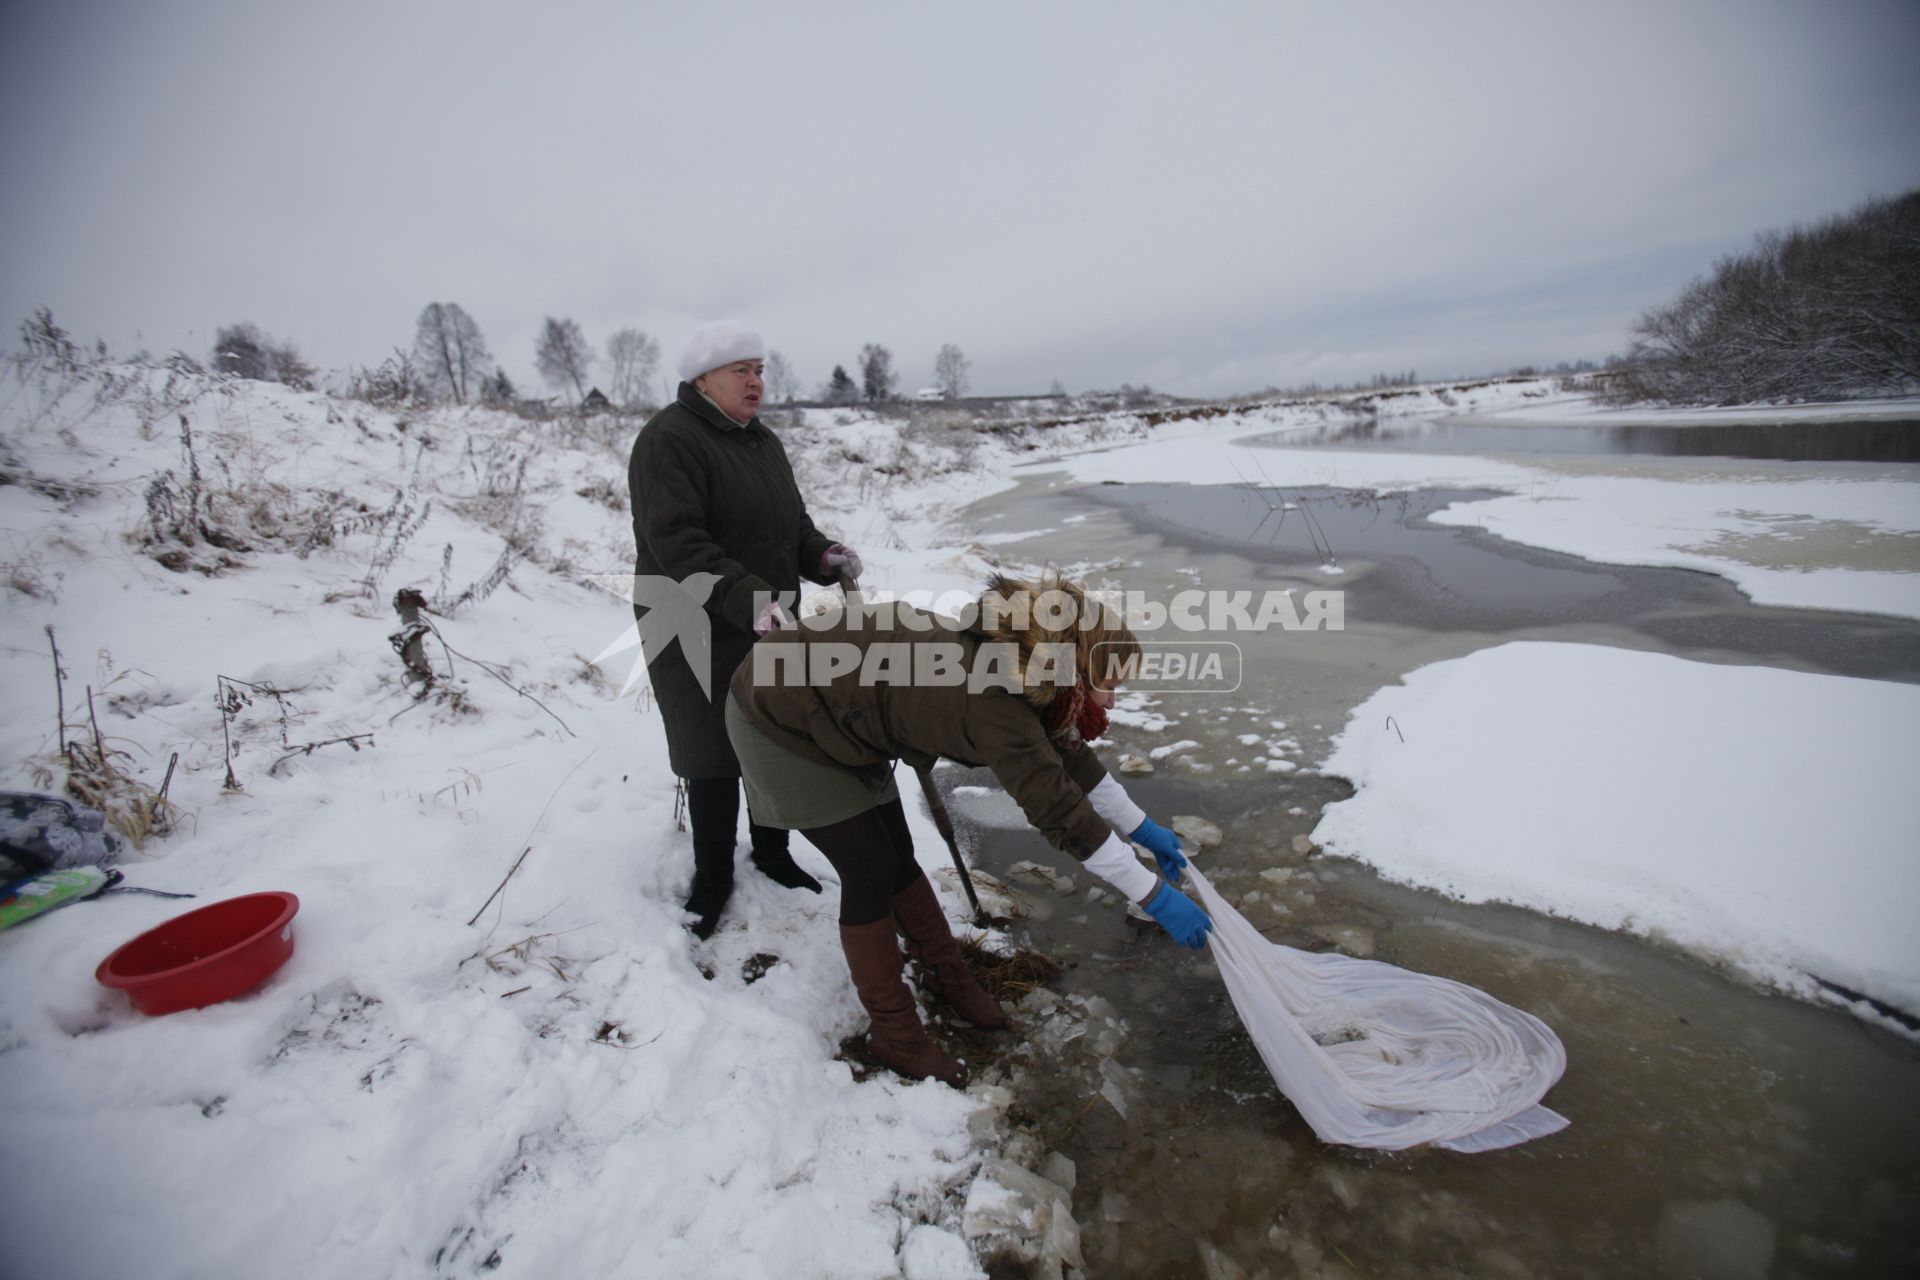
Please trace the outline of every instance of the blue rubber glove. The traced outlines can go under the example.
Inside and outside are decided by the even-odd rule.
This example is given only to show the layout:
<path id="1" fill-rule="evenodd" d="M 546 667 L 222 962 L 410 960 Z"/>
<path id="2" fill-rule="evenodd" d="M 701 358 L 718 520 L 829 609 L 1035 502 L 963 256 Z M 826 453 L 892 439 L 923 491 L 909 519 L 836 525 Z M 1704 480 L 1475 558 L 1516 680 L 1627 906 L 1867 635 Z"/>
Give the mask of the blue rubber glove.
<path id="1" fill-rule="evenodd" d="M 1181 869 L 1187 865 L 1187 860 L 1181 852 L 1179 839 L 1174 832 L 1147 819 L 1127 837 L 1130 841 L 1146 848 L 1154 857 L 1161 873 L 1170 883 L 1177 884 L 1181 881 Z"/>
<path id="2" fill-rule="evenodd" d="M 1209 917 L 1187 897 L 1164 883 L 1155 895 L 1143 907 L 1179 945 L 1196 949 L 1205 945 L 1212 923 Z"/>

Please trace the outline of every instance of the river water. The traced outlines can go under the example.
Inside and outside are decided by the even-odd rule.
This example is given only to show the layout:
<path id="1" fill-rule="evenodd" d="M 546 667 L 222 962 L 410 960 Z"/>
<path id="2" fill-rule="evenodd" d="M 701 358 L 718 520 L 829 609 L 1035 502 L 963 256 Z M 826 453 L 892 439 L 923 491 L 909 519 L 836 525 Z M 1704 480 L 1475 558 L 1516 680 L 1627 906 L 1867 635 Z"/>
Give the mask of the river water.
<path id="1" fill-rule="evenodd" d="M 1306 847 L 1323 806 L 1351 792 L 1313 769 L 1355 705 L 1412 668 L 1518 638 L 1577 641 L 1895 681 L 1920 682 L 1920 625 L 1869 616 L 1758 608 L 1720 579 L 1696 573 L 1599 565 L 1424 521 L 1437 506 L 1474 495 L 1426 491 L 1381 499 L 1341 490 L 1291 490 L 1296 511 L 1276 520 L 1265 499 L 1247 489 L 1152 485 L 1072 487 L 1042 477 L 969 513 L 981 530 L 1049 532 L 997 543 L 1009 560 L 1054 561 L 1088 580 L 1166 596 L 1182 588 L 1344 590 L 1345 630 L 1242 633 L 1244 679 L 1233 692 L 1136 698 L 1106 757 L 1191 741 L 1128 788 L 1154 815 L 1200 814 L 1225 833 L 1202 857 L 1214 882 L 1272 940 L 1311 950 L 1342 949 L 1473 984 L 1548 1021 L 1568 1047 L 1569 1071 L 1545 1101 L 1573 1121 L 1563 1133 L 1499 1153 L 1385 1153 L 1322 1146 L 1273 1086 L 1210 963 L 1088 893 L 1094 882 L 1030 831 L 984 773 L 940 771 L 971 860 L 1020 892 L 1033 916 L 1015 928 L 1020 939 L 1069 967 L 1052 989 L 1113 1015 L 1099 1046 L 1104 1076 L 1035 1042 L 1012 1059 L 1017 1121 L 1079 1167 L 1074 1203 L 1091 1276 L 1835 1276 L 1920 1274 L 1920 1045 L 1845 1014 L 1756 991 L 1696 958 L 1640 940 L 1513 908 L 1466 905 L 1385 882 L 1360 865 Z M 1024 860 L 1074 878 L 1070 890 L 1014 870 Z M 1321 570 L 1330 543 L 1342 572 Z"/>
<path id="2" fill-rule="evenodd" d="M 1379 448 L 1426 453 L 1590 454 L 1736 458 L 1803 461 L 1920 462 L 1920 420 L 1891 419 L 1783 422 L 1732 422 L 1673 425 L 1507 424 L 1467 419 L 1400 419 L 1367 419 L 1288 434 L 1287 445 L 1316 448 Z"/>

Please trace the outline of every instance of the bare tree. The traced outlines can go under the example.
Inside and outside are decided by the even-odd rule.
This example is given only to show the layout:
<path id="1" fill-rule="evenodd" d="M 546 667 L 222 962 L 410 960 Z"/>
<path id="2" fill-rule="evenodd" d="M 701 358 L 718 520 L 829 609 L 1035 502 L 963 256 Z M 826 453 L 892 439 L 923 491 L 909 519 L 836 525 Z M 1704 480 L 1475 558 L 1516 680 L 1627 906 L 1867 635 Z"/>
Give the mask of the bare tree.
<path id="1" fill-rule="evenodd" d="M 430 402 L 431 394 L 421 378 L 411 353 L 395 347 L 394 354 L 375 367 L 362 366 L 349 372 L 346 385 L 346 396 L 378 405 L 395 406 Z"/>
<path id="2" fill-rule="evenodd" d="M 484 340 L 476 323 L 458 304 L 433 302 L 424 307 L 417 320 L 413 362 L 437 396 L 453 398 L 457 403 L 466 403 L 470 394 L 477 394 L 492 362 Z"/>
<path id="3" fill-rule="evenodd" d="M 541 333 L 536 343 L 536 366 L 549 383 L 563 390 L 570 385 L 577 399 L 584 398 L 586 377 L 594 359 L 593 352 L 577 322 L 569 318 L 560 320 L 550 316 L 545 318 Z"/>
<path id="4" fill-rule="evenodd" d="M 861 386 L 866 399 L 871 402 L 879 402 L 893 398 L 896 382 L 892 366 L 892 357 L 890 351 L 882 345 L 870 343 L 863 346 L 860 357 L 861 377 Z"/>
<path id="5" fill-rule="evenodd" d="M 290 340 L 270 342 L 268 350 L 274 380 L 284 385 L 300 390 L 312 390 L 316 369 L 302 358 L 295 344 Z"/>
<path id="6" fill-rule="evenodd" d="M 769 350 L 764 369 L 766 392 L 768 400 L 778 403 L 791 403 L 798 392 L 799 382 L 790 364 L 778 350 Z"/>
<path id="7" fill-rule="evenodd" d="M 934 365 L 934 379 L 947 398 L 958 399 L 964 396 L 968 388 L 968 377 L 971 363 L 956 345 L 950 343 L 942 346 L 937 354 Z"/>
<path id="8" fill-rule="evenodd" d="M 636 328 L 625 328 L 612 335 L 607 342 L 607 357 L 611 367 L 610 380 L 614 403 L 631 408 L 651 404 L 650 386 L 659 366 L 661 351 L 658 340 Z"/>

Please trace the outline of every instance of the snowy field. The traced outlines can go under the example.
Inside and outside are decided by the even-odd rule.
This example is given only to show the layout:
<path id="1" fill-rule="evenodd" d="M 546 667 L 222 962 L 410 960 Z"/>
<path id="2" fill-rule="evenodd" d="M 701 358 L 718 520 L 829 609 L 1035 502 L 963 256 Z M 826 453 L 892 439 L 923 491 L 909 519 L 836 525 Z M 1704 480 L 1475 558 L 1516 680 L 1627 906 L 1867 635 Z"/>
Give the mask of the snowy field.
<path id="1" fill-rule="evenodd" d="M 691 945 L 676 910 L 692 873 L 657 718 L 644 698 L 618 697 L 630 657 L 588 662 L 621 637 L 631 614 L 585 579 L 631 571 L 623 466 L 630 433 L 456 409 L 404 416 L 319 394 L 119 368 L 0 389 L 0 551 L 10 585 L 0 647 L 6 787 L 58 787 L 51 625 L 64 661 L 67 732 L 98 730 L 131 775 L 157 788 L 172 755 L 181 829 L 122 860 L 129 884 L 214 899 L 267 888 L 301 896 L 294 959 L 257 995 L 197 1012 L 147 1020 L 94 984 L 93 968 L 113 946 L 190 905 L 126 893 L 72 906 L 1 935 L 0 1078 L 9 1266 L 38 1277 L 253 1276 L 274 1256 L 311 1275 L 980 1276 L 960 1213 L 1005 1098 L 877 1077 L 860 1083 L 834 1055 L 862 1020 L 839 951 L 833 899 L 782 891 L 743 867 L 734 904 L 711 944 Z M 1397 877 L 1664 937 L 1803 995 L 1814 977 L 1920 1012 L 1920 960 L 1891 913 L 1914 900 L 1912 791 L 1888 772 L 1915 758 L 1912 688 L 1560 646 L 1512 645 L 1421 671 L 1361 709 L 1328 767 L 1361 785 L 1323 824 L 1320 839 Z M 1760 600 L 1920 617 L 1920 467 L 1842 482 L 1581 475 L 1467 457 L 1261 451 L 1266 477 L 1290 485 L 1494 487 L 1514 495 L 1456 509 L 1458 518 L 1509 538 L 1620 563 L 1677 564 L 1722 574 Z M 875 586 L 940 592 L 978 588 L 985 549 L 953 513 L 1044 465 L 1073 480 L 1257 480 L 1245 439 L 1326 421 L 1316 404 L 1147 428 L 1124 415 L 1023 438 L 816 410 L 785 431 L 817 523 L 861 550 Z M 427 653 L 446 680 L 416 703 L 388 641 L 401 586 L 447 604 Z M 1547 388 L 1507 385 L 1406 401 L 1407 412 L 1523 410 Z M 1840 526 L 1873 545 L 1795 565 L 1795 546 L 1827 546 Z M 913 812 L 923 860 L 945 859 L 932 825 Z M 215 677 L 245 682 L 223 724 Z M 1372 731 L 1389 709 L 1406 732 L 1404 748 Z M 796 841 L 801 862 L 831 881 L 825 861 Z M 1643 809 L 1609 811 L 1615 796 L 1651 796 Z M 749 981 L 756 953 L 779 961 Z"/>

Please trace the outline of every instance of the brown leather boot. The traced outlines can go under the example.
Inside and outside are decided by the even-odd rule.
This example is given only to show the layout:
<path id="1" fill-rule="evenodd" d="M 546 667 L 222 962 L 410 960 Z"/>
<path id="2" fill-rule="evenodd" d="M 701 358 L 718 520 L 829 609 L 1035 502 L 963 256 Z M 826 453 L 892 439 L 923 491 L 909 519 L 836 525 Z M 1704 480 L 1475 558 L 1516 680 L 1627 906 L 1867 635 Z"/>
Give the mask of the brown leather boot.
<path id="1" fill-rule="evenodd" d="M 856 991 L 872 1022 L 866 1043 L 869 1054 L 877 1061 L 904 1076 L 915 1079 L 934 1077 L 956 1088 L 963 1088 L 968 1078 L 965 1069 L 932 1040 L 921 1020 L 911 991 L 902 980 L 903 959 L 890 917 L 864 925 L 840 927 L 841 939 Z"/>
<path id="2" fill-rule="evenodd" d="M 936 990 L 966 1022 L 983 1029 L 1005 1028 L 1009 1016 L 972 976 L 932 887 L 924 875 L 893 899 L 893 917 L 907 940 L 909 952 L 920 965 Z"/>

